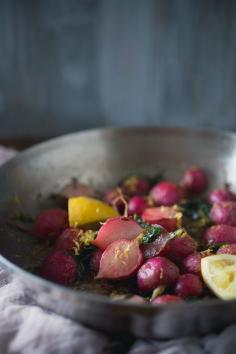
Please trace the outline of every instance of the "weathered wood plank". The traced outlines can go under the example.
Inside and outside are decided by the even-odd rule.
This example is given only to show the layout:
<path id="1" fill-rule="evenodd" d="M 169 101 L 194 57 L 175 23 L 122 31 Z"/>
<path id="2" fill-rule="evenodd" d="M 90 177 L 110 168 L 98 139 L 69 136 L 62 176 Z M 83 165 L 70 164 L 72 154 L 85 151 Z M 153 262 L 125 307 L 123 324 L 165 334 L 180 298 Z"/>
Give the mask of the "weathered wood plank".
<path id="1" fill-rule="evenodd" d="M 0 77 L 3 87 L 0 91 L 0 106 L 2 100 L 2 114 L 0 110 L 1 125 L 0 136 L 11 135 L 46 135 L 57 134 L 87 127 L 101 125 L 103 121 L 100 110 L 97 86 L 97 47 L 96 38 L 98 1 L 63 1 L 43 0 L 39 2 L 23 0 L 0 1 L 0 41 L 3 45 L 0 52 Z"/>
<path id="2" fill-rule="evenodd" d="M 123 1 L 111 0 L 39 0 L 1 0 L 0 8 L 0 137 L 33 135 L 37 136 L 58 134 L 84 128 L 105 125 L 122 125 L 165 124 L 215 127 L 236 130 L 236 2 L 232 0 L 127 0 Z"/>

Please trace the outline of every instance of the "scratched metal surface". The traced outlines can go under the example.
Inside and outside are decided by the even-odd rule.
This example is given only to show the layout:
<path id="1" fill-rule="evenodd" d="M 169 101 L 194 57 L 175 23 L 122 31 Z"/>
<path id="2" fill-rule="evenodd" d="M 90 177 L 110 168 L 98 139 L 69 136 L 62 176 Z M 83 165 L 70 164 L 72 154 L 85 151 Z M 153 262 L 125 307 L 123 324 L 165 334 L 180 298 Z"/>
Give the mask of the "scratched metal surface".
<path id="1" fill-rule="evenodd" d="M 214 127 L 234 130 L 236 126 L 236 105 L 235 100 L 236 78 L 236 3 L 232 0 L 177 0 L 128 0 L 124 1 L 108 0 L 48 0 L 34 1 L 0 0 L 0 136 L 53 135 L 90 127 L 108 125 L 120 125 L 167 124 Z"/>

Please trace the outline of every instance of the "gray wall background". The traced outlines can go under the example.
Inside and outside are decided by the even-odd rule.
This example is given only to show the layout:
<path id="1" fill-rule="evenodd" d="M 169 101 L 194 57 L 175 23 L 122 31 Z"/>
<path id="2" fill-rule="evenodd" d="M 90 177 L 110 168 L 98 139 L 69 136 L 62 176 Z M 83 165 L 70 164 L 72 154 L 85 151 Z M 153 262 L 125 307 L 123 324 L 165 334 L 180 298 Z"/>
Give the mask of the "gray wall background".
<path id="1" fill-rule="evenodd" d="M 108 125 L 112 126 L 131 125 L 158 124 L 210 127 L 236 130 L 236 1 L 230 0 L 72 0 L 0 0 L 0 137 L 41 136 L 55 135 L 86 128 Z"/>

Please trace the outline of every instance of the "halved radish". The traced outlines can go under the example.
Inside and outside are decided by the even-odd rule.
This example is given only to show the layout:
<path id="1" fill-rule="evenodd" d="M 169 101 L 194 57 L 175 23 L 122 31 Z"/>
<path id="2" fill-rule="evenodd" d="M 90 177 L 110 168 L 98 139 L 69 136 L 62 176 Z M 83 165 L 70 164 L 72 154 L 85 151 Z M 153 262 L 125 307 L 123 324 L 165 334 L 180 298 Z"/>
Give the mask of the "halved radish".
<path id="1" fill-rule="evenodd" d="M 142 214 L 142 219 L 147 222 L 151 224 L 158 224 L 165 228 L 166 230 L 170 232 L 175 230 L 180 226 L 182 217 L 182 213 L 178 211 L 176 206 L 169 207 L 161 206 L 162 207 L 157 207 L 149 208 L 145 209 Z"/>
<path id="2" fill-rule="evenodd" d="M 142 232 L 142 228 L 140 227 L 138 223 L 131 219 L 122 217 L 114 217 L 116 218 L 111 218 L 106 221 L 100 229 L 96 238 L 93 242 L 94 245 L 103 250 L 105 250 L 108 245 L 115 241 L 120 239 L 124 239 L 131 240 L 135 238 Z"/>
<path id="3" fill-rule="evenodd" d="M 138 240 L 131 240 L 122 239 L 115 241 L 109 245 L 103 253 L 100 262 L 100 266 L 98 274 L 95 279 L 113 279 L 113 280 L 129 278 L 131 276 L 136 272 L 141 265 L 143 261 L 143 257 L 142 253 L 140 249 Z"/>
<path id="4" fill-rule="evenodd" d="M 141 247 L 141 249 L 143 253 L 144 258 L 151 258 L 156 256 L 163 252 L 167 246 L 169 242 L 173 237 L 173 235 L 172 235 L 163 228 L 163 230 L 161 234 L 157 237 L 155 241 L 146 244 L 142 244 Z M 160 225 L 156 225 L 154 226 L 158 226 Z"/>

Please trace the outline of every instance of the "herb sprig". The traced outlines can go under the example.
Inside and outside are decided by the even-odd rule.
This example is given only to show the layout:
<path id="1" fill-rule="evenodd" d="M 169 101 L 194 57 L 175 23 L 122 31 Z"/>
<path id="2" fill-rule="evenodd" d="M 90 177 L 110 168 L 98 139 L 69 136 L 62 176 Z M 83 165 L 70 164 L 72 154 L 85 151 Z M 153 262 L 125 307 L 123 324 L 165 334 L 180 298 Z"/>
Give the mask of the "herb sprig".
<path id="1" fill-rule="evenodd" d="M 184 202 L 179 205 L 180 208 L 184 215 L 185 216 L 192 219 L 193 220 L 198 220 L 204 217 L 204 218 L 208 218 L 209 217 L 209 213 L 211 208 L 210 204 L 204 201 L 200 200 L 193 200 L 185 202 Z"/>
<path id="2" fill-rule="evenodd" d="M 88 269 L 88 264 L 89 258 L 90 258 L 92 253 L 95 251 L 96 247 L 92 245 L 91 245 L 84 247 L 80 254 L 77 257 L 76 255 L 77 265 L 77 275 L 78 279 L 82 279 L 84 276 L 86 272 L 86 269 Z"/>
<path id="3" fill-rule="evenodd" d="M 163 232 L 163 228 L 161 227 L 152 225 L 148 223 L 145 223 L 138 215 L 134 215 L 134 220 L 144 229 L 142 233 L 142 236 L 140 242 L 142 244 L 146 244 L 155 241 L 159 235 Z"/>

